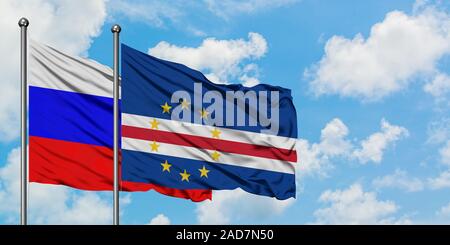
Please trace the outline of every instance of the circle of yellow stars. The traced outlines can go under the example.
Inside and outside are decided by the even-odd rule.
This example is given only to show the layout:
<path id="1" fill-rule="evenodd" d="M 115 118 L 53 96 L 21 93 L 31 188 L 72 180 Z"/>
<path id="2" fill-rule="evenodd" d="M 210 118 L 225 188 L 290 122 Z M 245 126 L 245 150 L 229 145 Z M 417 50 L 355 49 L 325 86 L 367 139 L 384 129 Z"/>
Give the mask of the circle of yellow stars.
<path id="1" fill-rule="evenodd" d="M 166 102 L 161 106 L 162 112 L 164 115 L 165 113 L 170 114 L 171 112 L 172 106 Z M 173 166 L 166 159 L 165 162 L 161 164 L 162 168 L 162 172 L 166 172 L 170 173 L 170 168 Z M 185 181 L 189 182 L 190 175 L 185 168 L 183 172 L 179 173 L 181 177 L 181 181 Z M 205 165 L 200 169 L 198 169 L 200 173 L 200 177 L 208 178 L 209 169 L 207 169 Z M 183 98 L 180 103 L 183 110 L 189 110 L 191 105 L 189 101 Z M 221 155 L 218 151 L 213 151 L 210 155 L 213 161 L 219 161 Z M 218 139 L 220 138 L 221 131 L 215 127 L 211 132 L 213 138 Z M 150 145 L 152 152 L 158 152 L 160 145 L 154 140 Z M 209 113 L 204 107 L 199 112 L 202 119 L 207 119 Z M 157 129 L 160 123 L 154 118 L 150 123 L 152 129 Z"/>
<path id="2" fill-rule="evenodd" d="M 162 168 L 162 172 L 171 173 L 171 168 L 173 165 L 166 160 L 160 164 Z M 183 111 L 184 110 L 188 110 L 191 108 L 191 104 L 189 100 L 183 98 L 179 101 Z M 162 108 L 162 114 L 170 114 L 173 107 L 166 102 L 164 104 L 159 106 Z M 198 169 L 201 178 L 208 178 L 208 175 L 211 170 L 207 169 L 205 165 L 203 165 L 202 168 Z M 187 172 L 184 168 L 183 171 L 179 173 L 180 177 L 181 177 L 181 181 L 189 182 L 189 178 L 191 177 L 191 173 Z M 220 139 L 221 132 L 219 129 L 215 128 L 209 132 L 211 132 L 211 137 L 216 139 Z M 158 152 L 160 145 L 155 141 L 150 142 L 151 152 Z M 160 122 L 154 117 L 150 122 L 151 129 L 158 129 Z M 219 161 L 221 155 L 218 151 L 213 151 L 210 155 L 213 161 Z M 201 118 L 206 119 L 208 118 L 209 113 L 204 107 L 199 111 Z"/>

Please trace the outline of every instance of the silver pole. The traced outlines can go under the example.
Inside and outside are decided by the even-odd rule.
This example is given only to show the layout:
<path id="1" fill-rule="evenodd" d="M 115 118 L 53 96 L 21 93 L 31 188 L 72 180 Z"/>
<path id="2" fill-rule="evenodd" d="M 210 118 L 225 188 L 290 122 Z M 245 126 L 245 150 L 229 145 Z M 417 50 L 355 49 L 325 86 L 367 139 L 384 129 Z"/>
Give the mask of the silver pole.
<path id="1" fill-rule="evenodd" d="M 121 30 L 120 26 L 116 24 L 111 29 L 113 36 L 113 48 L 114 52 L 113 69 L 114 67 L 113 76 L 113 82 L 114 114 L 114 151 L 114 189 L 113 193 L 114 197 L 113 204 L 113 225 L 119 225 L 119 160 L 119 144 L 119 109 L 118 105 L 119 97 L 119 77 L 118 73 L 119 69 L 119 34 Z"/>
<path id="2" fill-rule="evenodd" d="M 20 175 L 21 179 L 21 194 L 20 225 L 27 225 L 27 193 L 28 189 L 27 160 L 27 28 L 30 22 L 25 18 L 21 18 L 18 23 L 21 30 L 21 84 L 21 105 L 20 103 L 21 111 L 21 171 Z"/>

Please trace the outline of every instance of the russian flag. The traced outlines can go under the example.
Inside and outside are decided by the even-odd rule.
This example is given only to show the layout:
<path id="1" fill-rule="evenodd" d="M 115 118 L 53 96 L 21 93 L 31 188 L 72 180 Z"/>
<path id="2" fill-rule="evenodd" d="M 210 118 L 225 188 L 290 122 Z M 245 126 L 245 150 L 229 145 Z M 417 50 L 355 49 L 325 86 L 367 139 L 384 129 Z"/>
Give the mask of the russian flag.
<path id="1" fill-rule="evenodd" d="M 237 84 L 231 85 L 215 84 L 211 82 L 201 73 L 183 65 L 159 59 L 138 51 L 122 44 L 122 151 L 123 155 L 122 176 L 124 180 L 143 183 L 152 183 L 179 189 L 226 190 L 240 188 L 250 193 L 284 199 L 295 197 L 295 167 L 297 160 L 296 146 L 297 136 L 297 120 L 290 89 L 261 84 L 250 88 Z"/>
<path id="2" fill-rule="evenodd" d="M 91 60 L 70 56 L 48 46 L 30 41 L 29 77 L 29 178 L 30 182 L 64 185 L 83 190 L 106 191 L 113 189 L 113 127 L 112 70 L 108 67 Z M 211 191 L 206 189 L 198 190 L 185 189 L 181 190 L 151 183 L 136 183 L 132 181 L 120 181 L 120 191 L 145 191 L 153 189 L 163 194 L 199 201 L 211 198 Z"/>

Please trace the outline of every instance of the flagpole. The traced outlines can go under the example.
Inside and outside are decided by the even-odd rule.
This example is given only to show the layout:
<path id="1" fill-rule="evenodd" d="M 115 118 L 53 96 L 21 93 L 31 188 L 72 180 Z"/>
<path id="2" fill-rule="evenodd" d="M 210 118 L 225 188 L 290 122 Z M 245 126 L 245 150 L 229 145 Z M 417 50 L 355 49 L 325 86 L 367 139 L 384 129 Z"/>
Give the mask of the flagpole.
<path id="1" fill-rule="evenodd" d="M 28 188 L 27 149 L 27 29 L 29 22 L 26 18 L 22 17 L 19 21 L 18 24 L 21 30 L 21 54 L 20 58 L 21 66 L 21 105 L 20 103 L 21 111 L 21 168 L 20 176 L 21 178 L 21 196 L 20 203 L 21 201 L 20 214 L 20 225 L 27 225 L 27 194 Z"/>
<path id="2" fill-rule="evenodd" d="M 114 67 L 113 76 L 113 90 L 114 108 L 113 106 L 114 114 L 113 112 L 114 120 L 114 168 L 114 173 L 113 210 L 113 225 L 119 225 L 119 143 L 119 103 L 119 79 L 118 75 L 119 67 L 119 34 L 121 30 L 120 26 L 116 24 L 110 29 L 113 34 L 113 48 L 114 52 L 113 69 Z"/>

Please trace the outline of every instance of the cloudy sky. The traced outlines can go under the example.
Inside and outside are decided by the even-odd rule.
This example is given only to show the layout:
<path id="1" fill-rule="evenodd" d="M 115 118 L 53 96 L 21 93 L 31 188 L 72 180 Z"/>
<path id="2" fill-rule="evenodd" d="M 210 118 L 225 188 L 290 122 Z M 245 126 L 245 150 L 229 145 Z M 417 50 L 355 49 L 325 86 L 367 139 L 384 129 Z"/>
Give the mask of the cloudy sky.
<path id="1" fill-rule="evenodd" d="M 260 82 L 292 88 L 299 126 L 297 181 L 297 199 L 278 201 L 245 193 L 239 190 L 214 192 L 212 200 L 198 204 L 161 195 L 154 192 L 121 194 L 122 224 L 387 224 L 411 224 L 450 223 L 450 5 L 449 1 L 403 0 L 344 0 L 340 1 L 322 0 L 204 0 L 200 1 L 88 0 L 77 1 L 61 0 L 1 0 L 0 5 L 0 58 L 1 88 L 0 99 L 0 224 L 18 224 L 19 190 L 19 126 L 19 36 L 18 19 L 23 15 L 30 19 L 30 37 L 71 54 L 92 58 L 107 65 L 112 63 L 112 39 L 110 28 L 115 23 L 122 25 L 121 40 L 130 46 L 158 57 L 182 63 L 202 71 L 214 82 L 241 83 L 250 86 Z M 112 218 L 112 194 L 103 192 L 84 192 L 61 186 L 31 184 L 29 217 L 32 224 L 109 224 Z"/>

